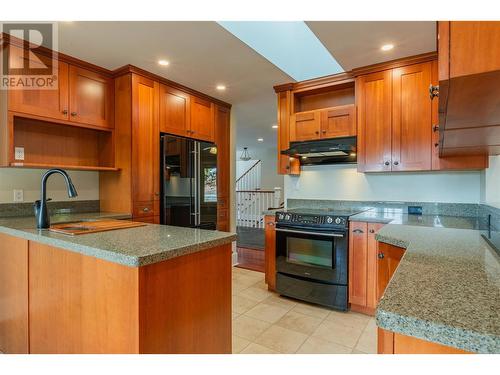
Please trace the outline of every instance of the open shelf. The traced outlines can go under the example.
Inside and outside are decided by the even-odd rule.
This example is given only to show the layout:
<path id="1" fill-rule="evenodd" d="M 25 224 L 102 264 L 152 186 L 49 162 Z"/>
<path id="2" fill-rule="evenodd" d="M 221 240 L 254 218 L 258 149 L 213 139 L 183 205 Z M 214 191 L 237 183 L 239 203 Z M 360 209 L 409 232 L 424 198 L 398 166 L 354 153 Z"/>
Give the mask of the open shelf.
<path id="1" fill-rule="evenodd" d="M 294 93 L 294 113 L 306 112 L 353 104 L 355 103 L 355 93 L 354 82 L 345 83 L 319 89 Z"/>

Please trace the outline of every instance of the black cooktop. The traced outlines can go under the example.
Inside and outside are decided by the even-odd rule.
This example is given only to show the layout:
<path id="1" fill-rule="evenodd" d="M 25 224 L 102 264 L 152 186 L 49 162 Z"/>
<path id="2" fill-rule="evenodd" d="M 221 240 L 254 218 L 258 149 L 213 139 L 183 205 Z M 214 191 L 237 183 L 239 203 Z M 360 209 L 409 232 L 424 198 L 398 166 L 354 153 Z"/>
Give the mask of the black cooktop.
<path id="1" fill-rule="evenodd" d="M 311 215 L 332 216 L 343 216 L 347 217 L 366 211 L 366 209 L 344 209 L 322 208 L 295 208 L 283 210 L 283 212 L 292 213 L 303 215 Z"/>

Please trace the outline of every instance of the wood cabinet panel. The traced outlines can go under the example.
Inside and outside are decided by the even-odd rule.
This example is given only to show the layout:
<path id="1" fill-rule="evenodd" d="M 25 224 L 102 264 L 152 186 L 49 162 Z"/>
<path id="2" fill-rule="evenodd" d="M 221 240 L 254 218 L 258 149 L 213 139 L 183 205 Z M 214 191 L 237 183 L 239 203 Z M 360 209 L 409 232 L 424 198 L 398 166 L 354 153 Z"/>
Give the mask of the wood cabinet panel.
<path id="1" fill-rule="evenodd" d="M 265 218 L 265 280 L 268 286 L 268 290 L 275 290 L 276 286 L 276 240 L 275 219 L 275 215 L 266 215 Z"/>
<path id="2" fill-rule="evenodd" d="M 29 335 L 30 353 L 73 353 L 77 354 L 104 353 L 138 353 L 139 316 L 138 293 L 138 268 L 124 266 L 31 241 L 29 241 L 29 314 L 30 330 Z"/>
<path id="3" fill-rule="evenodd" d="M 379 300 L 383 295 L 386 288 L 400 261 L 404 254 L 405 250 L 399 247 L 380 242 L 378 244 L 377 278 L 377 300 Z"/>
<path id="4" fill-rule="evenodd" d="M 356 80 L 356 102 L 358 110 L 358 170 L 361 172 L 391 171 L 392 145 L 392 70 L 387 70 L 358 77 Z"/>
<path id="5" fill-rule="evenodd" d="M 0 233 L 0 345 L 0 351 L 9 354 L 29 354 L 28 326 L 28 241 L 23 239 L 3 234 Z"/>
<path id="6" fill-rule="evenodd" d="M 160 84 L 159 93 L 160 97 L 159 101 L 160 119 L 160 132 L 178 135 L 181 136 L 188 136 L 188 130 L 190 130 L 190 96 L 182 91 L 174 89 L 164 84 Z"/>
<path id="7" fill-rule="evenodd" d="M 350 222 L 349 243 L 349 303 L 363 306 L 367 306 L 367 278 L 368 270 L 367 266 L 368 262 L 367 243 L 367 223 L 363 222 Z"/>
<path id="8" fill-rule="evenodd" d="M 63 120 L 68 120 L 69 116 L 69 105 L 68 100 L 69 94 L 68 73 L 68 64 L 60 61 L 53 60 L 43 55 L 32 52 L 28 56 L 30 66 L 35 68 L 40 65 L 40 67 L 51 66 L 54 70 L 57 66 L 57 79 L 54 83 L 56 89 L 49 89 L 29 90 L 25 89 L 8 91 L 8 109 L 12 111 Z M 9 45 L 9 54 L 10 66 L 18 66 L 20 60 L 24 59 L 23 54 L 24 50 L 14 45 Z"/>
<path id="9" fill-rule="evenodd" d="M 321 111 L 321 138 L 330 138 L 341 137 L 356 136 L 357 132 L 356 127 L 356 111 L 354 105 L 346 105 Z"/>
<path id="10" fill-rule="evenodd" d="M 69 66 L 69 83 L 70 121 L 85 124 L 109 128 L 114 128 L 114 113 L 113 109 L 114 97 L 114 85 L 112 79 L 99 73 L 74 66 Z"/>
<path id="11" fill-rule="evenodd" d="M 214 123 L 214 104 L 207 100 L 199 98 L 195 96 L 191 96 L 191 114 L 189 136 L 193 138 L 210 142 L 214 141 L 215 126 Z"/>
<path id="12" fill-rule="evenodd" d="M 151 202 L 159 199 L 159 140 L 158 117 L 158 96 L 159 84 L 155 81 L 134 74 L 132 77 L 132 168 L 133 172 L 132 179 L 132 198 L 134 202 Z"/>
<path id="13" fill-rule="evenodd" d="M 394 350 L 394 354 L 470 354 L 472 353 L 455 348 L 423 340 L 417 338 L 396 333 L 393 333 L 394 337 L 394 342 L 393 346 Z"/>
<path id="14" fill-rule="evenodd" d="M 378 242 L 375 237 L 377 232 L 386 224 L 376 223 L 368 223 L 367 228 L 368 231 L 367 236 L 367 278 L 366 306 L 374 311 L 379 300 L 377 293 L 377 270 L 378 248 Z"/>
<path id="15" fill-rule="evenodd" d="M 290 135 L 290 122 L 291 100 L 291 95 L 289 91 L 278 93 L 278 101 L 277 105 L 278 109 L 278 116 L 277 120 L 278 128 L 278 153 L 277 157 L 278 163 L 278 174 L 289 174 L 296 175 L 300 174 L 300 165 L 299 160 L 290 157 L 286 155 L 281 154 L 281 151 L 289 149 Z"/>
<path id="16" fill-rule="evenodd" d="M 291 118 L 290 129 L 290 142 L 314 140 L 319 139 L 320 135 L 320 121 L 321 117 L 319 111 L 311 111 L 307 112 L 304 112 L 292 114 Z"/>
<path id="17" fill-rule="evenodd" d="M 230 186 L 229 188 L 230 180 L 229 178 L 230 172 L 230 111 L 228 108 L 216 105 L 215 110 L 215 140 L 217 148 L 217 186 L 218 202 L 222 199 L 226 202 L 225 206 L 227 206 L 230 194 Z"/>
<path id="18" fill-rule="evenodd" d="M 418 171 L 431 169 L 432 125 L 431 108 L 432 104 L 428 90 L 431 83 L 431 72 L 432 62 L 427 62 L 394 69 L 392 74 L 393 86 L 392 127 L 392 171 Z"/>

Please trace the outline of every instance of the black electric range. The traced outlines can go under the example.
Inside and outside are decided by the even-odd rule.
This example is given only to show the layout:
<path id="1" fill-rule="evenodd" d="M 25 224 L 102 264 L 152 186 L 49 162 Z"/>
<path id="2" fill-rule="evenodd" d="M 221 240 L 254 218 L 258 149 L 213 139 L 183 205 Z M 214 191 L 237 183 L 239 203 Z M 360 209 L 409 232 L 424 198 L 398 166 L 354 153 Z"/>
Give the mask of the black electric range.
<path id="1" fill-rule="evenodd" d="M 276 212 L 276 289 L 280 294 L 341 310 L 348 310 L 348 239 L 349 217 L 363 211 L 357 210 L 306 209 L 292 209 Z"/>

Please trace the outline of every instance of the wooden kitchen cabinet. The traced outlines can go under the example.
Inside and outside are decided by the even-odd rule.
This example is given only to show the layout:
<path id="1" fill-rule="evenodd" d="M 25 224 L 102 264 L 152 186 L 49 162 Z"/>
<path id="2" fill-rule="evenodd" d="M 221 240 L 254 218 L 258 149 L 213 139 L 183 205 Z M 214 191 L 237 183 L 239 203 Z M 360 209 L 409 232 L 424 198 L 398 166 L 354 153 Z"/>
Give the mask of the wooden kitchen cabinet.
<path id="1" fill-rule="evenodd" d="M 69 119 L 73 122 L 101 127 L 110 128 L 114 128 L 114 118 L 113 105 L 114 95 L 113 80 L 109 77 L 97 72 L 70 65 L 69 70 Z"/>
<path id="2" fill-rule="evenodd" d="M 32 52 L 36 58 L 30 59 L 29 64 L 34 67 L 43 64 L 58 70 L 53 74 L 57 74 L 57 80 L 54 81 L 55 89 L 33 90 L 8 90 L 8 109 L 15 112 L 62 120 L 68 120 L 69 116 L 69 101 L 68 64 L 61 61 L 56 61 L 46 56 Z M 10 44 L 9 51 L 10 66 L 16 66 L 21 63 L 24 58 L 23 54 L 24 49 Z"/>
<path id="3" fill-rule="evenodd" d="M 268 285 L 268 289 L 274 291 L 276 287 L 276 240 L 275 219 L 275 215 L 266 215 L 265 218 L 265 281 Z"/>
<path id="4" fill-rule="evenodd" d="M 28 241 L 24 239 L 0 233 L 0 256 L 2 261 L 0 263 L 0 351 L 4 353 L 15 354 L 28 354 L 29 350 L 28 297 Z"/>
<path id="5" fill-rule="evenodd" d="M 349 301 L 352 310 L 368 314 L 373 315 L 378 301 L 376 289 L 377 285 L 377 242 L 375 238 L 375 234 L 384 224 L 377 223 L 355 222 L 350 222 L 349 247 Z"/>
<path id="6" fill-rule="evenodd" d="M 214 103 L 204 99 L 195 96 L 191 96 L 191 110 L 190 127 L 188 131 L 190 137 L 195 139 L 202 140 L 209 142 L 214 142 L 215 127 L 214 120 Z"/>
<path id="7" fill-rule="evenodd" d="M 321 111 L 321 124 L 320 128 L 321 134 L 320 133 L 322 139 L 341 137 L 355 136 L 357 135 L 356 120 L 356 110 L 354 105 L 347 105 L 343 106 L 335 107 Z"/>
<path id="8" fill-rule="evenodd" d="M 400 261 L 404 254 L 405 249 L 388 244 L 380 242 L 378 242 L 377 269 L 377 300 L 379 300 L 383 295 L 386 288 Z"/>
<path id="9" fill-rule="evenodd" d="M 160 84 L 159 94 L 160 122 L 160 132 L 186 137 L 190 135 L 188 132 L 190 129 L 190 95 L 181 91 L 170 87 L 164 84 Z"/>
<path id="10" fill-rule="evenodd" d="M 358 171 L 363 172 L 370 172 L 391 171 L 392 160 L 392 70 L 386 70 L 361 76 L 356 79 L 356 103 L 358 110 Z"/>
<path id="11" fill-rule="evenodd" d="M 290 121 L 290 142 L 305 141 L 315 140 L 320 138 L 320 120 L 321 116 L 319 111 L 309 111 L 307 112 L 303 112 L 292 114 Z"/>
<path id="12" fill-rule="evenodd" d="M 292 158 L 287 155 L 281 154 L 281 151 L 287 150 L 290 145 L 290 121 L 291 99 L 291 95 L 290 91 L 278 92 L 278 101 L 277 105 L 278 109 L 278 116 L 277 120 L 278 130 L 278 153 L 277 157 L 278 165 L 278 174 L 287 174 L 296 175 L 300 174 L 300 165 L 299 160 Z"/>
<path id="13" fill-rule="evenodd" d="M 230 110 L 226 107 L 215 105 L 215 140 L 217 148 L 217 229 L 223 231 L 229 231 L 230 229 L 230 170 Z"/>

